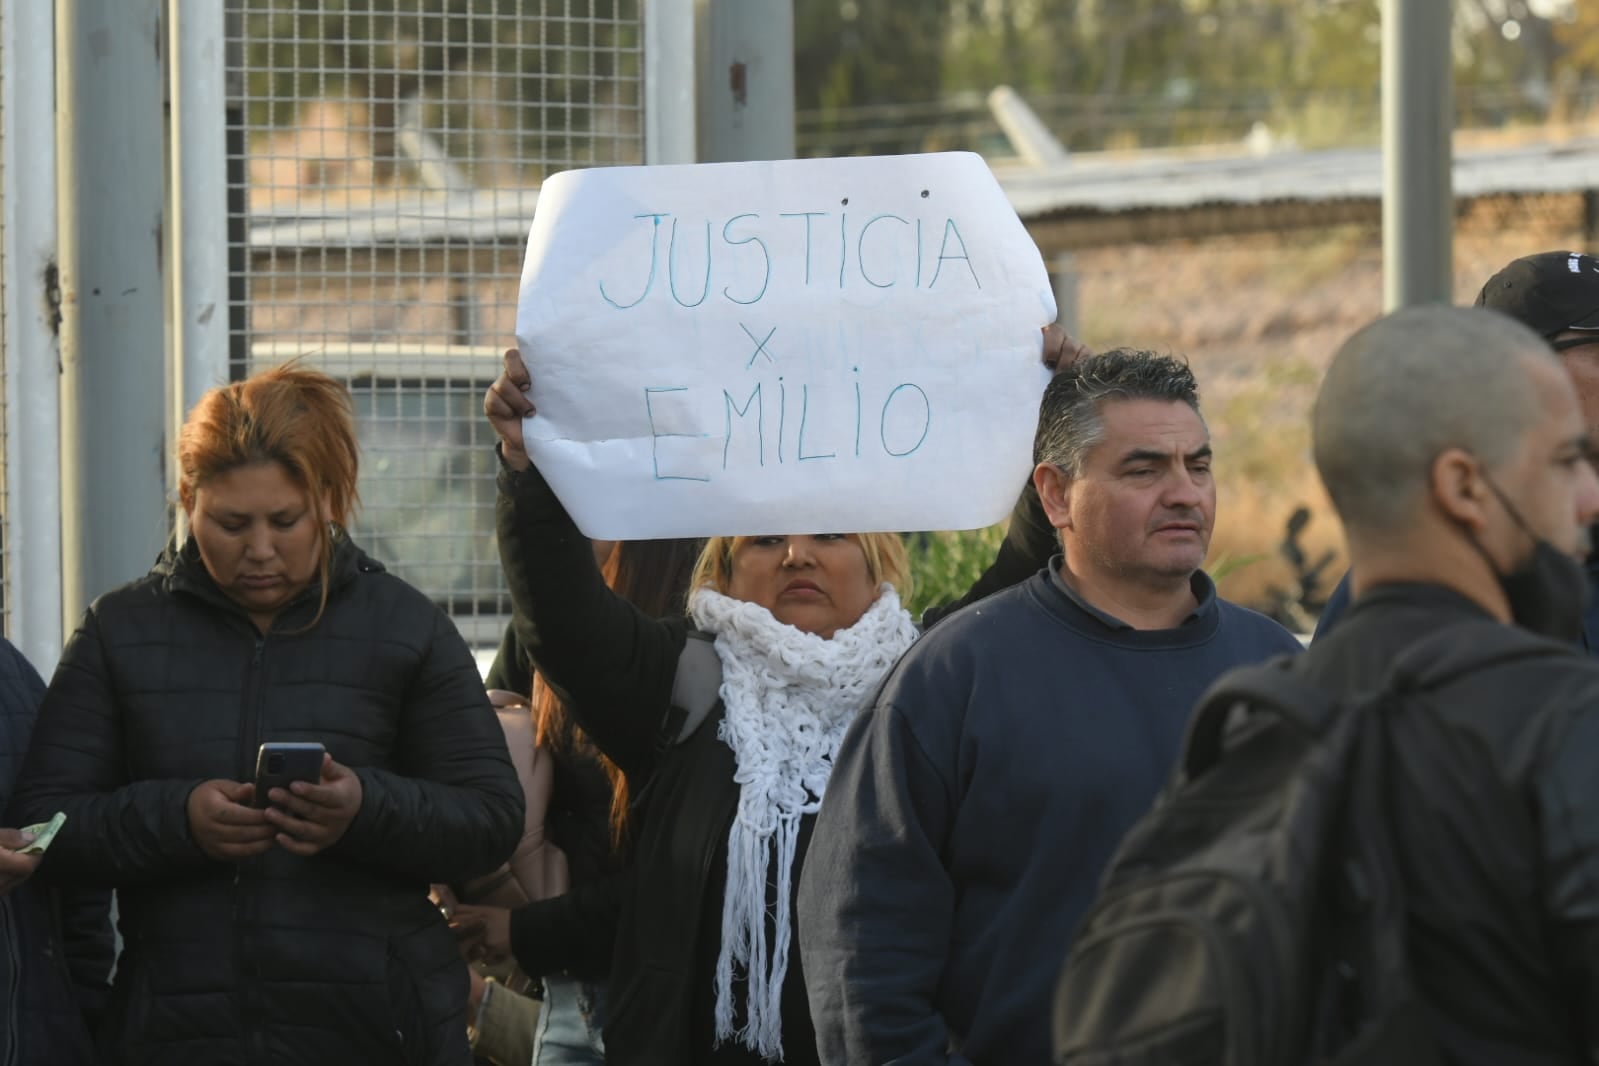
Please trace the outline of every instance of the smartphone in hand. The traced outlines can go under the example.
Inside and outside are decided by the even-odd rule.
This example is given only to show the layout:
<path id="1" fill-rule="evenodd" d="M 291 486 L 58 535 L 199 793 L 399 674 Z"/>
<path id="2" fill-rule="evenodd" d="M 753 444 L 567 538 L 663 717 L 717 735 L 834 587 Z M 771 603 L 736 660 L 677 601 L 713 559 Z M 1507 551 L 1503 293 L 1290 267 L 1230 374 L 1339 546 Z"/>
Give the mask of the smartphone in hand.
<path id="1" fill-rule="evenodd" d="M 288 789 L 291 783 L 299 781 L 315 784 L 321 781 L 321 768 L 325 751 L 324 745 L 318 742 L 268 742 L 260 745 L 255 775 L 254 806 L 262 809 L 269 805 L 268 794 L 274 788 Z"/>

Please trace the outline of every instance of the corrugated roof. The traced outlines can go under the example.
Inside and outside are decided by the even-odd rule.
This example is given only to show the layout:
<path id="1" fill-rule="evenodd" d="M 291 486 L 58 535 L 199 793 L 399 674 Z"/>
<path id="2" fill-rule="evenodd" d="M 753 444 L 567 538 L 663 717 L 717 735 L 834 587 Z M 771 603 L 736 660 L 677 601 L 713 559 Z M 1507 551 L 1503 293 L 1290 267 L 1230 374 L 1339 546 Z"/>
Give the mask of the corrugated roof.
<path id="1" fill-rule="evenodd" d="M 1382 158 L 1378 148 L 1313 151 L 1286 151 L 1257 156 L 1166 158 L 1098 162 L 1077 156 L 1068 165 L 1034 169 L 995 169 L 1018 214 L 1026 221 L 1067 212 L 1115 212 L 1292 201 L 1305 202 L 1381 198 Z M 1454 160 L 1454 190 L 1457 198 L 1470 199 L 1488 195 L 1573 192 L 1599 187 L 1599 138 L 1580 141 L 1460 152 Z"/>
<path id="2" fill-rule="evenodd" d="M 1260 155 L 1209 156 L 1175 155 L 1112 158 L 1077 155 L 1060 165 L 1037 169 L 997 163 L 994 172 L 1024 222 L 1066 214 L 1188 209 L 1205 206 L 1378 199 L 1382 191 L 1382 153 L 1374 148 L 1313 151 L 1281 151 Z M 537 199 L 536 189 L 418 194 L 402 205 L 388 204 L 310 217 L 277 212 L 250 216 L 250 246 L 256 250 L 306 248 L 362 248 L 425 244 L 449 239 L 515 243 L 526 238 Z M 1465 199 L 1493 195 L 1577 192 L 1599 188 L 1599 137 L 1555 143 L 1459 152 L 1454 165 L 1455 197 Z"/>

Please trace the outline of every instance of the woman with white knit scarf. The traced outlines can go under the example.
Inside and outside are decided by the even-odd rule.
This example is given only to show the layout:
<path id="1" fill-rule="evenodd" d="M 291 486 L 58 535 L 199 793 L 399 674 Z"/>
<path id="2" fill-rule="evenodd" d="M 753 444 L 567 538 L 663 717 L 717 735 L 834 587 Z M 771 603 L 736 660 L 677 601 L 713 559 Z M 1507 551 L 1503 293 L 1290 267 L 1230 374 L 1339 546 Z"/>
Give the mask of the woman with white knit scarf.
<path id="1" fill-rule="evenodd" d="M 514 349 L 505 354 L 505 371 L 485 395 L 485 412 L 500 439 L 498 538 L 520 642 L 591 738 L 626 774 L 636 800 L 629 846 L 633 877 L 622 901 L 604 1039 L 611 1066 L 818 1063 L 793 924 L 793 901 L 809 833 L 845 729 L 919 631 L 902 604 L 909 578 L 905 549 L 895 534 L 784 535 L 712 538 L 692 579 L 688 618 L 646 618 L 604 587 L 585 541 L 523 449 L 521 419 L 532 412 L 526 367 Z M 962 603 L 1033 575 L 1056 549 L 1050 528 L 1025 495 L 998 560 Z M 713 636 L 720 700 L 698 728 L 679 732 L 673 710 L 691 643 Z M 1058 333 L 1053 353 L 1068 360 L 1082 349 Z"/>

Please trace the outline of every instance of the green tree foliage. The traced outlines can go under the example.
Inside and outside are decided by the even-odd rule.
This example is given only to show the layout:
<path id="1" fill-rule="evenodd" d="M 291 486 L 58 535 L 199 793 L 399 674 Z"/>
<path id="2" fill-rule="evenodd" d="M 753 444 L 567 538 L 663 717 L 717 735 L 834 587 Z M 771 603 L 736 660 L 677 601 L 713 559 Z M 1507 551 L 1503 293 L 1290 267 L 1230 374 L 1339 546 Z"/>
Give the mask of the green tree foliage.
<path id="1" fill-rule="evenodd" d="M 919 0 L 913 3 L 858 0 L 794 0 L 796 106 L 802 111 L 832 112 L 864 103 L 874 105 L 910 104 L 936 100 L 943 90 L 942 66 L 950 12 L 948 4 Z M 866 140 L 851 147 L 861 153 L 892 150 L 893 146 Z M 829 129 L 825 117 L 820 127 Z"/>
<path id="2" fill-rule="evenodd" d="M 929 607 L 951 602 L 964 595 L 993 560 L 1004 537 L 1004 524 L 977 530 L 915 534 L 907 538 L 907 548 L 910 556 L 913 588 L 906 606 L 917 619 Z"/>

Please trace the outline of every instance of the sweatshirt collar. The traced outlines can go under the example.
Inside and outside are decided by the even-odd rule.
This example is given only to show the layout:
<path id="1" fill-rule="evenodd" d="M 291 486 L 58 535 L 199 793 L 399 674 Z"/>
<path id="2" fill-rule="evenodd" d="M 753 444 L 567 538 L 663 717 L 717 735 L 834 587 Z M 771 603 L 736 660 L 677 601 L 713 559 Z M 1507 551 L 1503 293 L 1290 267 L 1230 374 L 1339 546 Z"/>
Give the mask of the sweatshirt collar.
<path id="1" fill-rule="evenodd" d="M 1137 632 L 1136 627 L 1088 602 L 1062 577 L 1063 555 L 1057 554 L 1051 559 L 1048 569 L 1051 584 L 1074 606 L 1083 614 L 1107 630 L 1119 632 Z M 1203 570 L 1196 570 L 1190 579 L 1190 586 L 1196 601 L 1196 606 L 1184 619 L 1180 626 L 1196 625 L 1214 609 L 1216 594 L 1214 583 Z"/>

